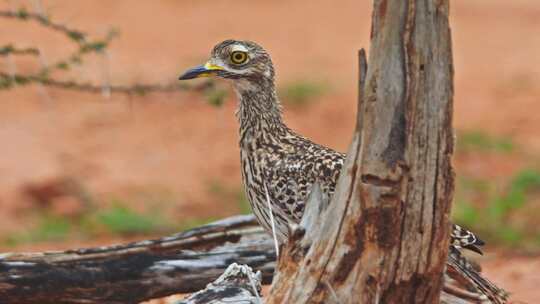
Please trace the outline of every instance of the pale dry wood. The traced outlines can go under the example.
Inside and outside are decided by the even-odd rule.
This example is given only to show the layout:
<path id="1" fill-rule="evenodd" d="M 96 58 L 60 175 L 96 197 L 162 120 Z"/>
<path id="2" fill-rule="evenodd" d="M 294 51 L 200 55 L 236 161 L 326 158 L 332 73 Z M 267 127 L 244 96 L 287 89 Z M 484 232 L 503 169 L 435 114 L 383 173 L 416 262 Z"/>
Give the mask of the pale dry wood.
<path id="1" fill-rule="evenodd" d="M 245 265 L 238 265 L 233 262 L 220 277 L 213 282 L 207 285 L 205 289 L 195 293 L 183 300 L 174 304 L 228 304 L 232 303 L 255 304 L 263 304 L 260 297 L 261 289 L 261 272 L 254 273 L 250 267 Z"/>
<path id="2" fill-rule="evenodd" d="M 448 218 L 453 192 L 454 177 L 450 161 L 453 148 L 452 119 L 453 75 L 448 16 L 448 1 L 394 1 L 374 0 L 370 65 L 365 76 L 365 84 L 361 83 L 358 125 L 330 208 L 321 214 L 324 219 L 311 238 L 312 244 L 306 248 L 291 244 L 279 261 L 279 273 L 274 283 L 268 303 L 392 303 L 438 303 L 443 281 L 442 275 L 447 257 L 449 228 Z"/>

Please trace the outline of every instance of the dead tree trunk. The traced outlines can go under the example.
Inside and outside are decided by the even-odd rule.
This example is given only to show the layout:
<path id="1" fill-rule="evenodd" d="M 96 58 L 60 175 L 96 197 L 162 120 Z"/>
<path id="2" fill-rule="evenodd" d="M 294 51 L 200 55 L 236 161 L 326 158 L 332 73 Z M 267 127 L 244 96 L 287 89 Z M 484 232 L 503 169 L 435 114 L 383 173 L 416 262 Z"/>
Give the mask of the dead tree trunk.
<path id="1" fill-rule="evenodd" d="M 361 65 L 361 73 L 358 124 L 345 166 L 330 208 L 322 213 L 323 220 L 304 235 L 296 231 L 296 238 L 279 261 L 279 270 L 268 303 L 438 303 L 442 285 L 442 275 L 447 257 L 449 228 L 449 214 L 453 192 L 454 177 L 450 162 L 453 149 L 452 121 L 453 73 L 450 31 L 448 21 L 448 0 L 375 0 L 374 4 L 369 68 L 365 74 L 365 64 Z"/>

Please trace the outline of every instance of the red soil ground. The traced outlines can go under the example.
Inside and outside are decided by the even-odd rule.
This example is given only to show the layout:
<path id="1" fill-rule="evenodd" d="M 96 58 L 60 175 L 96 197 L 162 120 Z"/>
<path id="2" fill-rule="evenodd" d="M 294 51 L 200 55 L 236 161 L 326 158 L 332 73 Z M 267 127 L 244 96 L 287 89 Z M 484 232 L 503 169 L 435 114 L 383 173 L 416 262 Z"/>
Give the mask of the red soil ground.
<path id="1" fill-rule="evenodd" d="M 230 189 L 240 189 L 240 180 L 234 98 L 230 98 L 220 110 L 210 106 L 199 96 L 190 93 L 156 94 L 129 99 L 115 94 L 109 99 L 96 95 L 32 87 L 0 92 L 0 141 L 2 148 L 0 163 L 0 219 L 3 233 L 18 231 L 26 225 L 25 212 L 34 206 L 23 193 L 26 186 L 66 177 L 75 179 L 100 201 L 121 198 L 139 207 L 145 204 L 142 194 L 169 200 L 178 219 L 204 216 L 221 217 L 239 212 L 237 206 L 220 202 L 208 190 L 209 183 L 219 183 Z M 306 107 L 286 110 L 286 120 L 292 128 L 321 143 L 342 151 L 346 150 L 353 127 L 355 101 L 356 49 L 369 47 L 370 1 L 340 1 L 338 5 L 331 0 L 267 1 L 197 1 L 58 0 L 43 2 L 55 19 L 96 35 L 103 35 L 111 28 L 117 28 L 122 33 L 110 48 L 110 74 L 114 83 L 153 82 L 165 83 L 172 81 L 186 68 L 204 61 L 211 47 L 227 37 L 258 41 L 272 54 L 278 75 L 278 84 L 307 79 L 326 83 L 331 90 Z M 480 0 L 474 1 L 452 0 L 451 19 L 455 61 L 455 125 L 457 129 L 480 129 L 495 135 L 510 136 L 532 156 L 539 154 L 540 92 L 540 2 L 533 0 Z M 538 257 L 501 253 L 487 255 L 483 263 L 488 276 L 514 293 L 515 299 L 535 304 L 540 293 L 535 287 L 540 284 L 540 263 Z M 74 50 L 61 35 L 14 21 L 0 20 L 0 44 L 15 42 L 21 46 L 39 44 L 50 63 Z M 456 170 L 491 177 L 506 176 L 524 164 L 521 158 L 489 159 L 457 160 Z M 70 73 L 72 78 L 99 83 L 102 67 L 96 59 Z M 63 248 L 90 244 L 82 243 L 35 245 L 15 249 Z M 35 71 L 36 65 L 27 59 L 16 61 L 19 72 Z M 98 240 L 90 243 L 110 242 L 112 240 Z M 0 9 L 9 8 L 4 2 Z"/>

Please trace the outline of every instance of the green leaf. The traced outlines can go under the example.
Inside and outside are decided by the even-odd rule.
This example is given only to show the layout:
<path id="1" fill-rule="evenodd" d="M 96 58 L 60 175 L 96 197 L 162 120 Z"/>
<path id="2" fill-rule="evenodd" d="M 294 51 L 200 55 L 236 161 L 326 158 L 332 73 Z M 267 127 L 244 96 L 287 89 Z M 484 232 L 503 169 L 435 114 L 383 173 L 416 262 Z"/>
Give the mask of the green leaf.
<path id="1" fill-rule="evenodd" d="M 67 36 L 71 39 L 77 42 L 79 42 L 85 39 L 85 34 L 79 31 L 72 30 L 67 32 Z"/>
<path id="2" fill-rule="evenodd" d="M 13 45 L 9 44 L 7 45 L 6 45 L 0 48 L 0 55 L 6 55 L 12 52 L 13 52 L 14 48 Z"/>
<path id="3" fill-rule="evenodd" d="M 107 46 L 107 42 L 103 41 L 97 41 L 89 43 L 88 43 L 81 45 L 80 50 L 79 50 L 82 54 L 90 52 L 100 52 L 104 50 Z"/>

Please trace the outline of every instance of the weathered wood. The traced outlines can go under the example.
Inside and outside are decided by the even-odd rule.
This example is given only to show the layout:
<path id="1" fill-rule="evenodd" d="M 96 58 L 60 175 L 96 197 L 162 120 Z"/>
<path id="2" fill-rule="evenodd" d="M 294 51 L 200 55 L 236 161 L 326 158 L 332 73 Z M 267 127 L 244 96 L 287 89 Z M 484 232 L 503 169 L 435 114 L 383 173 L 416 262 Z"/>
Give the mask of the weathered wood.
<path id="1" fill-rule="evenodd" d="M 438 303 L 442 286 L 442 275 L 447 258 L 449 227 L 448 219 L 453 192 L 454 177 L 450 161 L 453 149 L 452 118 L 453 75 L 447 0 L 409 1 L 375 0 L 374 4 L 370 58 L 364 85 L 361 86 L 359 112 L 356 132 L 330 208 L 320 215 L 325 219 L 317 226 L 310 226 L 317 231 L 290 245 L 280 258 L 278 272 L 268 303 L 397 303 Z M 306 248 L 298 244 L 311 244 Z"/>
<path id="2" fill-rule="evenodd" d="M 269 236 L 260 229 L 252 216 L 240 216 L 230 218 L 182 233 L 155 240 L 149 240 L 123 245 L 74 250 L 59 252 L 1 254 L 0 259 L 0 303 L 136 303 L 140 301 L 178 293 L 195 292 L 217 277 L 230 262 L 246 263 L 263 272 L 262 282 L 267 284 L 271 282 L 275 264 L 275 253 L 273 243 Z M 301 260 L 305 250 L 311 246 L 310 240 L 315 240 L 329 211 L 327 198 L 322 197 L 320 189 L 316 187 L 310 195 L 308 207 L 300 226 L 294 227 L 293 238 L 299 239 L 296 251 L 285 250 L 283 254 L 292 255 L 294 259 Z M 463 295 L 463 282 L 455 282 L 457 295 L 447 292 L 442 293 L 441 304 L 476 303 L 480 301 L 467 301 L 467 299 L 479 299 L 477 295 Z M 253 300 L 243 282 L 236 285 L 232 282 L 223 289 L 229 291 L 217 294 L 211 299 L 218 301 L 233 295 Z M 289 270 L 280 272 L 276 282 L 286 282 L 298 268 L 299 263 L 288 263 Z M 207 287 L 205 294 L 213 293 Z M 200 300 L 200 296 L 190 299 Z"/>
<path id="3" fill-rule="evenodd" d="M 265 284 L 271 281 L 275 263 L 275 255 L 272 242 L 255 221 L 252 215 L 233 217 L 182 233 L 155 240 L 148 240 L 124 245 L 57 252 L 35 253 L 9 253 L 0 255 L 0 303 L 137 303 L 144 300 L 173 294 L 197 291 L 216 278 L 233 262 L 244 264 L 262 272 L 262 279 Z"/>
<path id="4" fill-rule="evenodd" d="M 220 277 L 213 282 L 207 285 L 205 289 L 193 294 L 187 298 L 175 304 L 228 304 L 232 303 L 255 304 L 261 304 L 261 300 L 260 296 L 261 290 L 261 272 L 253 273 L 250 267 L 233 263 L 225 271 Z"/>

